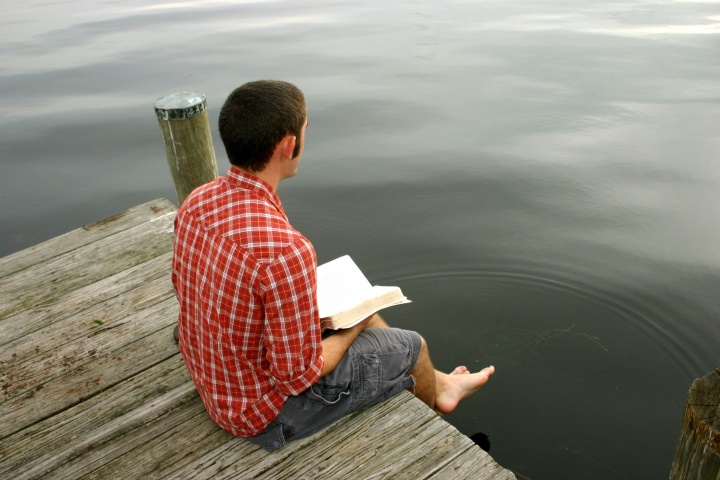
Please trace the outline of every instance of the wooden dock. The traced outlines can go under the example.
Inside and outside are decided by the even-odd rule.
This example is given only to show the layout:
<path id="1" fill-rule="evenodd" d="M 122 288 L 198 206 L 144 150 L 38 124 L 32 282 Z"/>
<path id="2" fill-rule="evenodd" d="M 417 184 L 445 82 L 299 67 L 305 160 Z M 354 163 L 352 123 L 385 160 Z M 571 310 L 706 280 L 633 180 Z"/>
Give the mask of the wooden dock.
<path id="1" fill-rule="evenodd" d="M 191 479 L 217 478 L 322 479 L 358 478 L 513 479 L 514 475 L 407 392 L 384 403 L 349 416 L 313 437 L 292 443 L 278 452 L 267 453 L 249 442 L 226 433 L 210 420 L 188 375 L 172 336 L 178 308 L 169 278 L 175 208 L 168 200 L 156 200 L 0 259 L 0 478 L 25 479 L 95 478 L 99 479 L 166 478 Z"/>

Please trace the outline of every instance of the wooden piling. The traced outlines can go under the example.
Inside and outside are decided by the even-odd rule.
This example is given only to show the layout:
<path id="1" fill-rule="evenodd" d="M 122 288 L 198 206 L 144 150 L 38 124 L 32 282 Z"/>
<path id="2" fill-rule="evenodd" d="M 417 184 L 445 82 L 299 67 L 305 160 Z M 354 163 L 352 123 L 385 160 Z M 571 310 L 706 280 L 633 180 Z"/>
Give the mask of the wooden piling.
<path id="1" fill-rule="evenodd" d="M 205 96 L 201 93 L 184 91 L 160 98 L 155 103 L 155 111 L 161 128 L 168 163 L 174 182 L 179 206 L 182 204 L 186 197 L 197 187 L 214 179 L 219 175 L 214 152 Z"/>
<path id="2" fill-rule="evenodd" d="M 670 480 L 683 479 L 720 479 L 720 368 L 703 377 L 694 381 L 689 392 L 685 411 L 683 428 L 678 443 L 670 476 Z"/>

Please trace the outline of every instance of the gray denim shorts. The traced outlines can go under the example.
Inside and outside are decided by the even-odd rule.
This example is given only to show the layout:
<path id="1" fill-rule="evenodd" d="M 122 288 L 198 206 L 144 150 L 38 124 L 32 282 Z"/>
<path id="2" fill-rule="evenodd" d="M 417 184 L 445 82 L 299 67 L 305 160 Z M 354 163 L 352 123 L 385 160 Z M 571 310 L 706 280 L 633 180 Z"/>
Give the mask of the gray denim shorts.
<path id="1" fill-rule="evenodd" d="M 416 332 L 392 328 L 373 328 L 362 331 L 334 370 L 300 395 L 289 397 L 276 418 L 259 434 L 247 439 L 270 451 L 280 449 L 289 441 L 307 437 L 330 425 L 342 417 L 359 409 L 379 403 L 404 390 L 415 386 L 415 379 L 407 374 L 416 364 L 421 346 L 421 337 Z"/>

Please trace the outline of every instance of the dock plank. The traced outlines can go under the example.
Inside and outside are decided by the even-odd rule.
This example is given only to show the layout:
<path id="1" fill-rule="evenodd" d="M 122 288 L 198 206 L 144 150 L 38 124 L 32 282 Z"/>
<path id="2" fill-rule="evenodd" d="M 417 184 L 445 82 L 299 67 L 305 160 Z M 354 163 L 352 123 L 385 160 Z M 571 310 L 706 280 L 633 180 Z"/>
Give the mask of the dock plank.
<path id="1" fill-rule="evenodd" d="M 174 213 L 166 213 L 162 216 L 102 238 L 81 248 L 54 257 L 43 263 L 39 263 L 7 275 L 0 276 L 0 298 L 5 299 L 0 306 L 0 319 L 33 307 L 54 301 L 65 292 L 88 286 L 114 273 L 133 267 L 170 250 L 174 240 L 173 225 Z"/>
<path id="2" fill-rule="evenodd" d="M 189 401 L 199 398 L 192 383 L 188 382 L 164 394 L 97 429 L 80 442 L 76 442 L 74 449 L 66 449 L 67 461 L 60 462 L 53 458 L 54 469 L 42 471 L 42 478 L 50 479 L 59 478 L 78 478 L 90 476 L 92 478 L 117 478 L 100 476 L 97 471 L 113 461 L 131 452 L 139 452 L 141 457 L 154 464 L 156 460 L 155 454 L 157 450 L 150 447 L 154 439 L 172 432 L 172 430 L 204 412 L 201 402 L 197 401 L 190 404 L 190 408 L 184 408 Z M 138 471 L 133 469 L 133 475 L 137 475 Z"/>
<path id="3" fill-rule="evenodd" d="M 25 269 L 33 265 L 45 263 L 50 259 L 78 249 L 97 240 L 114 234 L 131 227 L 145 223 L 165 213 L 173 213 L 177 209 L 171 202 L 165 199 L 157 199 L 131 208 L 113 216 L 74 230 L 36 245 L 4 257 L 0 258 L 0 276 L 5 276 Z"/>
<path id="4" fill-rule="evenodd" d="M 0 417 L 4 418 L 0 426 L 0 441 L 25 427 L 87 400 L 105 389 L 123 381 L 131 381 L 133 377 L 151 366 L 176 354 L 178 348 L 166 345 L 165 339 L 172 334 L 172 326 L 164 328 L 140 339 L 122 349 L 112 349 L 102 356 L 95 357 L 92 351 L 85 353 L 81 346 L 79 355 L 73 352 L 56 359 L 52 357 L 46 361 L 49 365 L 68 369 L 49 380 L 45 379 L 41 371 L 32 371 L 33 384 L 22 375 L 28 370 L 14 371 L 8 374 L 9 381 L 4 384 L 13 387 L 15 382 L 19 382 L 24 390 L 20 393 L 16 394 L 0 404 Z M 72 359 L 87 356 L 88 361 L 72 366 Z"/>
<path id="5" fill-rule="evenodd" d="M 280 451 L 268 453 L 247 440 L 236 438 L 214 424 L 204 409 L 172 337 L 178 308 L 169 278 L 175 208 L 167 200 L 156 200 L 0 260 L 0 419 L 0 477 L 18 479 L 118 478 L 137 479 L 340 478 L 439 478 L 510 479 L 515 477 L 407 391 L 381 404 L 349 416 L 310 438 L 292 442 Z"/>
<path id="6" fill-rule="evenodd" d="M 23 361 L 22 343 L 32 343 L 36 337 L 45 338 L 48 342 L 60 335 L 59 329 L 75 328 L 67 324 L 72 324 L 74 318 L 90 318 L 104 322 L 124 306 L 128 308 L 142 309 L 152 298 L 153 288 L 157 281 L 169 282 L 171 253 L 164 254 L 78 289 L 65 291 L 52 302 L 38 305 L 18 313 L 5 317 L 0 325 L 4 334 L 0 341 L 0 367 L 11 362 Z M 126 294 L 133 294 L 136 298 L 127 298 Z M 161 292 L 167 297 L 167 288 Z"/>
<path id="7" fill-rule="evenodd" d="M 52 308 L 33 309 L 14 316 L 6 321 L 2 326 L 8 337 L 3 343 L 0 352 L 0 367 L 7 369 L 32 362 L 42 361 L 42 355 L 54 355 L 68 344 L 84 347 L 89 352 L 92 348 L 88 339 L 100 340 L 99 334 L 127 323 L 144 310 L 163 301 L 171 300 L 173 296 L 169 282 L 169 268 L 157 264 L 153 270 L 134 269 L 134 281 L 145 280 L 145 284 L 132 286 L 114 282 L 104 282 L 102 292 L 92 289 L 83 289 L 60 301 Z"/>
<path id="8" fill-rule="evenodd" d="M 25 469 L 33 468 L 46 457 L 51 458 L 59 458 L 63 456 L 67 446 L 74 442 L 83 442 L 84 437 L 119 417 L 165 393 L 191 381 L 184 365 L 177 354 L 175 358 L 154 366 L 134 377 L 132 382 L 122 382 L 106 389 L 85 401 L 27 427 L 8 439 L 0 442 L 0 478 L 4 478 L 21 467 Z"/>

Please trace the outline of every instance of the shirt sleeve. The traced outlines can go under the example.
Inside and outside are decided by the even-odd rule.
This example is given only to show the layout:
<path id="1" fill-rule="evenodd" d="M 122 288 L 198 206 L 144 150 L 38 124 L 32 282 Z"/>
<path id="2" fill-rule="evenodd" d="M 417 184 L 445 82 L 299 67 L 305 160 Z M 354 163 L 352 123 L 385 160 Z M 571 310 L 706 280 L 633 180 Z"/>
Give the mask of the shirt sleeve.
<path id="1" fill-rule="evenodd" d="M 286 247 L 265 271 L 265 308 L 264 341 L 270 374 L 273 378 L 277 389 L 285 395 L 297 395 L 308 389 L 319 379 L 323 364 L 320 324 L 316 300 L 316 255 L 310 242 L 303 238 Z"/>

